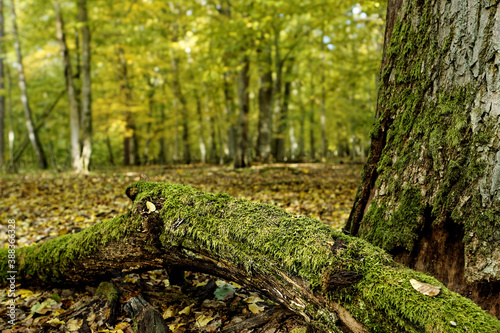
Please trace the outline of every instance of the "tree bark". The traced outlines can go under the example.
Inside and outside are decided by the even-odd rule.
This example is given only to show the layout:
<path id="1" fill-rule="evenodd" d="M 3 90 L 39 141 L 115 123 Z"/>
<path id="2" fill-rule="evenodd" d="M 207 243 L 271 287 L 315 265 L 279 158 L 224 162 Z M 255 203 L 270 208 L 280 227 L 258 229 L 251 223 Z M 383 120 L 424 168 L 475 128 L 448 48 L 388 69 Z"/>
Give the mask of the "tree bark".
<path id="1" fill-rule="evenodd" d="M 390 0 L 389 4 L 377 112 L 369 157 L 363 173 L 363 178 L 346 228 L 354 235 L 358 235 L 385 249 L 395 256 L 396 260 L 433 275 L 452 289 L 470 297 L 493 314 L 500 315 L 500 238 L 498 234 L 500 217 L 500 154 L 499 150 L 500 124 L 498 120 L 500 105 L 498 67 L 500 63 L 500 6 L 498 2 L 463 2 Z"/>
<path id="2" fill-rule="evenodd" d="M 64 30 L 64 24 L 59 3 L 55 0 L 53 3 L 55 11 L 57 37 L 60 44 L 60 51 L 63 64 L 66 84 L 66 90 L 69 102 L 70 116 L 70 131 L 71 153 L 71 158 L 72 168 L 78 173 L 82 172 L 81 159 L 80 134 L 80 123 L 78 106 L 73 78 L 73 77 L 69 52 L 66 42 L 66 36 Z"/>
<path id="3" fill-rule="evenodd" d="M 140 164 L 138 152 L 137 136 L 134 115 L 130 109 L 132 101 L 132 94 L 128 76 L 127 60 L 126 60 L 123 48 L 119 46 L 118 53 L 118 58 L 120 65 L 120 80 L 121 82 L 120 89 L 123 96 L 125 107 L 124 115 L 125 119 L 124 148 L 124 166 L 134 165 L 138 165 Z"/>
<path id="4" fill-rule="evenodd" d="M 249 144 L 248 138 L 249 128 L 249 121 L 248 116 L 250 107 L 249 94 L 249 84 L 250 79 L 249 75 L 250 65 L 250 61 L 247 55 L 245 55 L 242 64 L 242 69 L 240 70 L 240 74 L 238 88 L 238 94 L 240 110 L 239 117 L 239 124 L 237 132 L 237 143 L 234 164 L 234 168 L 241 168 L 249 166 L 248 146 Z"/>
<path id="5" fill-rule="evenodd" d="M 0 155 L 0 170 L 4 167 L 5 141 L 4 142 L 5 132 L 5 118 L 6 108 L 5 97 L 4 90 L 5 92 L 4 65 L 5 48 L 4 45 L 4 21 L 3 0 L 0 0 L 0 93 Z"/>
<path id="6" fill-rule="evenodd" d="M 183 162 L 187 164 L 191 163 L 190 141 L 189 126 L 189 114 L 186 100 L 182 90 L 180 79 L 180 75 L 178 65 L 178 60 L 173 49 L 170 50 L 172 73 L 173 71 L 173 91 L 176 98 L 180 102 L 181 116 L 181 122 L 183 130 L 182 132 L 183 154 Z"/>
<path id="7" fill-rule="evenodd" d="M 260 70 L 261 74 L 260 79 L 259 95 L 258 99 L 259 105 L 258 136 L 256 148 L 256 157 L 263 161 L 268 162 L 271 156 L 272 125 L 273 99 L 273 80 L 272 75 L 273 73 L 271 47 L 264 47 L 264 50 L 258 50 L 261 58 Z"/>
<path id="8" fill-rule="evenodd" d="M 16 250 L 16 263 L 8 262 L 9 249 L 0 249 L 0 281 L 7 281 L 11 270 L 16 270 L 16 282 L 23 285 L 44 283 L 81 285 L 107 279 L 134 271 L 143 271 L 168 266 L 172 272 L 188 269 L 213 274 L 262 291 L 294 312 L 300 314 L 313 326 L 324 332 L 412 332 L 426 330 L 444 332 L 489 332 L 500 328 L 500 321 L 485 312 L 469 300 L 442 287 L 438 297 L 425 296 L 412 288 L 409 279 L 440 285 L 435 279 L 393 262 L 385 252 L 365 241 L 336 232 L 319 221 L 304 217 L 297 218 L 274 206 L 233 199 L 225 194 L 213 195 L 182 185 L 141 181 L 128 186 L 126 193 L 134 201 L 131 210 L 123 215 L 96 224 L 76 234 L 66 235 L 32 246 Z"/>
<path id="9" fill-rule="evenodd" d="M 16 20 L 16 14 L 13 0 L 10 1 L 11 9 L 12 31 L 14 42 L 14 47 L 16 52 L 17 60 L 18 78 L 21 95 L 21 100 L 26 119 L 26 124 L 29 138 L 36 155 L 38 166 L 41 169 L 47 169 L 47 164 L 46 157 L 39 139 L 38 133 L 33 124 L 32 112 L 29 103 L 26 80 L 24 72 L 23 61 L 20 42 Z"/>
<path id="10" fill-rule="evenodd" d="M 87 0 L 78 0 L 78 19 L 81 24 L 80 32 L 82 39 L 81 49 L 82 51 L 81 64 L 82 93 L 81 112 L 82 138 L 81 166 L 84 173 L 88 173 L 92 151 L 92 133 L 91 84 L 91 47 L 90 45 L 91 39 L 88 16 L 87 5 Z"/>

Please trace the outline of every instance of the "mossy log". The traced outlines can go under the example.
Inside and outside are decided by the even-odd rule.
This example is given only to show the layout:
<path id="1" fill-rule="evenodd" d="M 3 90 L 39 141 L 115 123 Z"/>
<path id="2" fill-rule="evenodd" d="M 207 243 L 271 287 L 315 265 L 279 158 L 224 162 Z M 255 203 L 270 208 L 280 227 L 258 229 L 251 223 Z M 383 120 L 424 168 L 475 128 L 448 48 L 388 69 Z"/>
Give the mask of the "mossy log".
<path id="1" fill-rule="evenodd" d="M 112 219 L 101 222 L 76 234 L 63 236 L 35 245 L 17 250 L 17 280 L 24 284 L 44 283 L 75 284 L 94 283 L 135 271 L 166 267 L 171 271 L 193 270 L 213 274 L 262 291 L 291 310 L 302 315 L 310 324 L 325 332 L 422 332 L 491 332 L 500 329 L 500 321 L 482 310 L 471 301 L 443 287 L 437 297 L 426 296 L 414 290 L 410 284 L 410 279 L 441 286 L 437 280 L 396 263 L 384 251 L 362 240 L 336 232 L 315 219 L 293 216 L 275 206 L 234 199 L 225 194 L 213 194 L 202 192 L 187 186 L 141 181 L 128 186 L 126 193 L 134 202 L 129 212 Z M 2 281 L 6 281 L 7 263 L 7 250 L 0 250 L 0 272 Z"/>

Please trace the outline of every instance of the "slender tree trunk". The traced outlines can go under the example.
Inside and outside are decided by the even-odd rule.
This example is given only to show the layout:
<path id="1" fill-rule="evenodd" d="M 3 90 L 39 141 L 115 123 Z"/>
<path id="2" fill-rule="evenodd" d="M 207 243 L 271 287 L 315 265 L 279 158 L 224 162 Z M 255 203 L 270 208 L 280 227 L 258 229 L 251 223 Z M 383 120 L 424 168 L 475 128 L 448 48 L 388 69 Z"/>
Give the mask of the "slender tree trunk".
<path id="1" fill-rule="evenodd" d="M 148 77 L 148 83 L 150 90 L 148 93 L 148 119 L 146 123 L 146 137 L 144 150 L 144 154 L 143 161 L 144 159 L 144 164 L 147 164 L 150 160 L 150 144 L 153 134 L 152 132 L 151 134 L 151 129 L 153 120 L 154 104 L 154 99 L 155 89 L 153 85 L 151 85 Z"/>
<path id="2" fill-rule="evenodd" d="M 160 165 L 164 165 L 167 161 L 167 157 L 166 146 L 164 129 L 162 129 L 161 135 L 159 141 L 160 145 L 160 149 L 158 159 Z M 162 125 L 165 124 L 166 120 L 165 113 L 165 107 L 164 103 L 160 103 L 159 107 L 160 111 L 160 121 Z"/>
<path id="3" fill-rule="evenodd" d="M 68 98 L 70 115 L 70 126 L 71 158 L 72 168 L 78 173 L 82 171 L 81 161 L 80 132 L 80 123 L 78 106 L 73 78 L 69 51 L 66 42 L 66 36 L 64 30 L 64 23 L 61 12 L 59 3 L 55 0 L 53 3 L 55 11 L 57 37 L 59 41 L 61 50 L 60 51 L 63 64 L 66 83 L 66 90 Z"/>
<path id="4" fill-rule="evenodd" d="M 430 273 L 448 285 L 452 289 L 470 297 L 493 314 L 500 316 L 500 238 L 498 233 L 500 217 L 500 154 L 499 150 L 500 124 L 498 120 L 500 107 L 498 67 L 500 63 L 499 51 L 500 29 L 500 2 L 462 2 L 458 5 L 444 0 L 430 1 L 400 1 L 390 0 L 389 4 L 376 119 L 372 133 L 370 153 L 352 212 L 346 227 L 353 235 L 358 235 L 389 251 L 397 260 L 417 269 Z"/>
<path id="5" fill-rule="evenodd" d="M 316 144 L 315 135 L 316 124 L 315 119 L 315 107 L 316 103 L 315 96 L 315 87 L 314 85 L 312 73 L 311 72 L 310 79 L 310 87 L 309 92 L 310 96 L 309 99 L 310 103 L 309 118 L 309 136 L 310 152 L 312 161 L 316 160 L 316 152 L 315 148 Z"/>
<path id="6" fill-rule="evenodd" d="M 200 153 L 201 163 L 204 164 L 206 163 L 206 154 L 207 156 L 206 149 L 207 151 L 205 140 L 205 136 L 203 122 L 203 112 L 201 102 L 199 95 L 197 91 L 195 91 L 196 106 L 199 126 L 198 125 L 199 133 L 199 143 Z"/>
<path id="7" fill-rule="evenodd" d="M 268 162 L 271 156 L 272 128 L 272 116 L 273 108 L 272 110 L 273 96 L 273 80 L 272 75 L 273 73 L 271 47 L 264 47 L 264 50 L 259 50 L 261 60 L 260 69 L 261 77 L 260 75 L 259 102 L 258 138 L 257 140 L 256 157 L 263 161 Z"/>
<path id="8" fill-rule="evenodd" d="M 173 90 L 174 94 L 180 105 L 181 115 L 181 122 L 183 129 L 182 133 L 183 153 L 183 162 L 187 164 L 191 163 L 190 141 L 189 128 L 189 114 L 186 100 L 182 90 L 180 79 L 180 75 L 178 65 L 178 60 L 175 54 L 173 49 L 170 50 L 172 72 L 173 70 Z"/>
<path id="9" fill-rule="evenodd" d="M 12 172 L 16 172 L 16 165 L 14 155 L 14 143 L 15 139 L 14 124 L 12 112 L 12 81 L 9 66 L 4 66 L 8 85 L 7 86 L 7 94 L 8 100 L 7 107 L 7 111 L 9 119 L 9 132 L 8 136 L 9 144 L 9 156 L 10 164 L 9 166 Z M 29 139 L 28 142 L 29 145 Z"/>
<path id="10" fill-rule="evenodd" d="M 274 105 L 274 114 L 273 119 L 277 119 L 277 123 L 275 126 L 273 121 L 273 127 L 277 127 L 273 131 L 275 134 L 272 139 L 272 154 L 275 160 L 278 160 L 277 156 L 279 143 L 280 138 L 278 133 L 280 124 L 282 104 L 283 69 L 284 63 L 281 57 L 280 36 L 280 29 L 277 28 L 275 32 L 275 37 L 274 41 L 275 47 L 275 61 L 275 72 L 276 78 L 274 81 L 273 91 Z"/>
<path id="11" fill-rule="evenodd" d="M 248 117 L 250 104 L 249 99 L 249 83 L 250 79 L 249 75 L 250 63 L 248 56 L 245 55 L 242 64 L 242 68 L 240 71 L 238 90 L 238 95 L 240 107 L 238 135 L 238 143 L 236 147 L 236 151 L 234 163 L 234 168 L 241 168 L 249 166 L 249 160 L 248 151 L 249 147 L 248 134 L 249 130 Z"/>
<path id="12" fill-rule="evenodd" d="M 4 167 L 5 141 L 4 142 L 5 134 L 5 114 L 6 112 L 5 97 L 4 90 L 5 92 L 4 67 L 4 59 L 5 55 L 4 38 L 5 35 L 4 30 L 4 19 L 3 4 L 3 0 L 0 0 L 0 93 L 1 91 L 0 98 L 0 170 Z"/>
<path id="13" fill-rule="evenodd" d="M 283 103 L 280 107 L 278 115 L 278 120 L 276 138 L 275 142 L 276 146 L 276 152 L 275 156 L 277 161 L 281 162 L 285 161 L 286 155 L 285 146 L 286 132 L 288 125 L 288 109 L 291 90 L 291 74 L 293 67 L 294 60 L 290 58 L 287 68 L 285 72 L 286 81 L 285 82 L 283 94 Z"/>
<path id="14" fill-rule="evenodd" d="M 39 139 L 38 134 L 34 126 L 31 109 L 29 103 L 26 80 L 24 72 L 22 52 L 21 51 L 21 47 L 16 20 L 16 14 L 13 0 L 10 1 L 11 7 L 12 30 L 14 41 L 14 47 L 16 52 L 17 60 L 18 78 L 22 104 L 26 119 L 26 124 L 30 141 L 36 155 L 38 166 L 41 169 L 47 169 L 47 164 L 46 157 Z"/>
<path id="15" fill-rule="evenodd" d="M 234 102 L 233 91 L 232 87 L 230 83 L 230 76 L 228 72 L 224 72 L 224 92 L 225 104 L 224 102 L 226 120 L 229 125 L 228 130 L 228 140 L 229 158 L 234 161 L 235 155 L 237 142 L 236 135 L 237 135 L 236 126 L 234 120 L 234 113 L 235 107 Z"/>
<path id="16" fill-rule="evenodd" d="M 88 173 L 92 151 L 92 130 L 91 89 L 91 45 L 90 47 L 91 38 L 89 26 L 87 6 L 87 0 L 78 0 L 78 19 L 81 25 L 80 31 L 82 38 L 82 43 L 81 47 L 82 51 L 81 73 L 82 81 L 81 121 L 82 127 L 82 142 L 81 165 L 84 173 Z"/>
<path id="17" fill-rule="evenodd" d="M 123 215 L 98 223 L 76 234 L 62 236 L 36 245 L 16 250 L 16 282 L 23 285 L 44 283 L 85 285 L 117 275 L 166 267 L 174 274 L 185 269 L 209 273 L 264 292 L 273 299 L 303 317 L 319 332 L 419 332 L 425 330 L 435 332 L 495 332 L 500 326 L 500 321 L 483 311 L 469 300 L 449 291 L 435 279 L 397 264 L 383 251 L 365 241 L 336 232 L 319 221 L 305 217 L 294 217 L 277 207 L 233 199 L 228 196 L 205 193 L 183 185 L 140 181 L 128 187 L 125 193 L 134 201 L 131 210 Z M 426 296 L 413 289 L 411 279 L 440 287 L 440 294 L 435 297 Z M 7 283 L 9 249 L 0 249 L 0 283 Z M 145 206 L 148 202 L 157 208 L 152 212 Z"/>
<path id="18" fill-rule="evenodd" d="M 126 111 L 125 112 L 125 120 L 124 149 L 124 166 L 133 165 L 139 165 L 140 163 L 138 153 L 137 140 L 137 136 L 134 116 L 131 110 L 132 97 L 130 83 L 129 84 L 127 62 L 125 57 L 123 48 L 118 48 L 118 54 L 120 65 L 121 84 L 120 88 L 125 104 Z"/>
<path id="19" fill-rule="evenodd" d="M 112 147 L 111 142 L 109 136 L 110 135 L 106 135 L 106 144 L 108 151 L 108 159 L 109 163 L 113 166 L 115 165 L 114 158 L 113 150 Z"/>
<path id="20" fill-rule="evenodd" d="M 321 50 L 322 54 L 321 59 L 321 115 L 320 119 L 321 131 L 321 157 L 323 162 L 326 161 L 328 150 L 328 141 L 326 135 L 326 93 L 325 70 L 326 72 L 325 63 L 325 46 L 323 40 L 321 42 Z"/>

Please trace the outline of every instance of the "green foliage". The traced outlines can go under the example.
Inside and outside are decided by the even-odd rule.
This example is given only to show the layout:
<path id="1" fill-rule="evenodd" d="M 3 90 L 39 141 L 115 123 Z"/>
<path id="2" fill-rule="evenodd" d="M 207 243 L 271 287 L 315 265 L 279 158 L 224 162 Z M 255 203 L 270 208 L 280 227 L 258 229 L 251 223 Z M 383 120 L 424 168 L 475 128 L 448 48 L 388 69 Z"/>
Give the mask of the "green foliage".
<path id="1" fill-rule="evenodd" d="M 212 162 L 230 158 L 230 139 L 226 134 L 230 127 L 237 124 L 237 97 L 231 102 L 227 101 L 224 92 L 226 88 L 235 96 L 240 61 L 244 54 L 251 59 L 250 110 L 250 135 L 255 139 L 258 118 L 259 64 L 257 50 L 268 46 L 272 51 L 274 76 L 278 69 L 277 58 L 285 69 L 294 58 L 292 69 L 282 80 L 292 82 L 286 139 L 289 158 L 298 155 L 292 141 L 305 141 L 304 150 L 311 152 L 312 148 L 306 135 L 311 131 L 319 131 L 320 100 L 325 99 L 329 147 L 333 155 L 359 155 L 368 148 L 367 135 L 372 122 L 376 93 L 376 78 L 382 46 L 383 17 L 385 2 L 371 2 L 361 5 L 353 1 L 339 3 L 335 1 L 260 1 L 249 3 L 245 1 L 215 2 L 189 0 L 185 1 L 88 1 L 92 42 L 92 52 L 93 166 L 109 164 L 108 137 L 116 164 L 122 162 L 123 137 L 132 134 L 126 128 L 125 114 L 132 114 L 140 158 L 147 154 L 149 162 L 161 162 L 160 154 L 165 154 L 168 161 L 177 162 L 182 155 L 180 103 L 172 88 L 173 76 L 172 57 L 176 57 L 182 89 L 186 99 L 191 133 L 197 133 L 201 123 L 207 123 L 204 135 Z M 29 92 L 35 120 L 65 86 L 55 30 L 53 3 L 29 0 L 19 4 L 18 15 Z M 63 98 L 40 130 L 41 141 L 53 161 L 53 168 L 68 168 L 69 118 L 67 98 Z M 79 37 L 76 33 L 79 27 L 76 19 L 77 9 L 73 1 L 60 1 L 74 73 L 79 73 Z M 15 151 L 26 135 L 14 68 L 11 68 L 11 89 L 16 138 Z M 21 166 L 32 166 L 34 154 L 29 147 L 21 161 Z M 11 67 L 15 64 L 11 41 L 7 39 L 7 65 Z M 193 155 L 200 159 L 199 137 L 191 136 Z M 197 105 L 201 105 L 201 117 L 197 116 Z M 75 81 L 78 90 L 81 84 L 78 75 Z M 126 65 L 125 76 L 122 59 Z M 326 95 L 320 93 L 324 87 Z"/>

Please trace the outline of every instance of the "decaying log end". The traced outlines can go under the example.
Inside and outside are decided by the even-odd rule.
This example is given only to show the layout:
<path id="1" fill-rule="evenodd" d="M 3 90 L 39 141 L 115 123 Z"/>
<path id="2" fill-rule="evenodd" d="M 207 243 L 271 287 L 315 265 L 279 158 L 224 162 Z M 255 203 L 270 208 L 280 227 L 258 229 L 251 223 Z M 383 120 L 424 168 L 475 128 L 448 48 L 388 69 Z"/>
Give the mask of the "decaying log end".
<path id="1" fill-rule="evenodd" d="M 362 275 L 355 271 L 335 271 L 327 269 L 322 273 L 321 279 L 322 287 L 323 292 L 332 292 L 336 291 L 341 288 L 347 287 L 359 281 L 362 277 Z"/>

